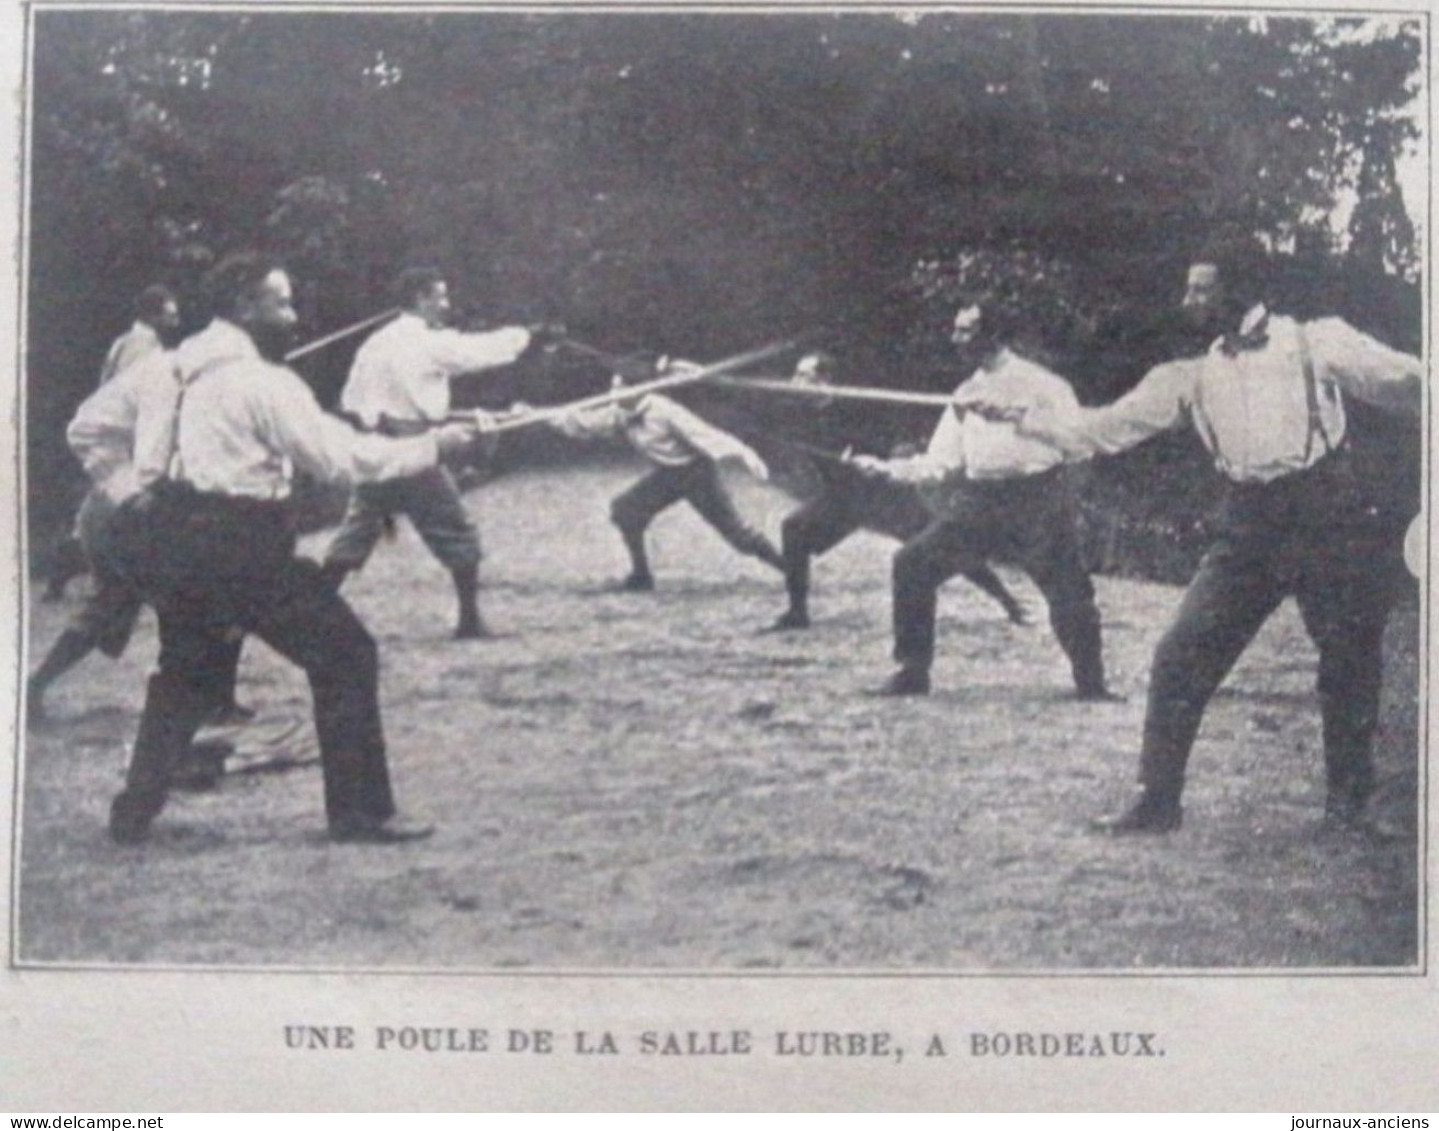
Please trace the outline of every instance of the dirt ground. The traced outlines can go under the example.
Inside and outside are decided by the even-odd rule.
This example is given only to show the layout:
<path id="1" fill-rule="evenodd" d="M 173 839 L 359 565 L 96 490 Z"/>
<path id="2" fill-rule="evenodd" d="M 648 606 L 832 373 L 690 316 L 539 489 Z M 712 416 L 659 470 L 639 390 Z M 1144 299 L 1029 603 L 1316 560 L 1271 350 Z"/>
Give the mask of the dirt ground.
<path id="1" fill-rule="evenodd" d="M 121 663 L 92 658 L 51 693 L 52 722 L 28 739 L 24 767 L 18 958 L 23 962 L 204 964 L 303 967 L 773 968 L 1010 969 L 1407 966 L 1417 963 L 1417 604 L 1402 604 L 1391 622 L 1376 810 L 1404 835 L 1389 841 L 1319 831 L 1323 789 L 1313 652 L 1291 604 L 1269 623 L 1211 707 L 1194 756 L 1183 831 L 1169 838 L 1113 842 L 1088 832 L 1086 820 L 1130 796 L 1149 656 L 1180 595 L 1171 587 L 1097 578 L 1110 664 L 1127 703 L 1089 706 L 1066 700 L 1067 669 L 1027 579 L 1005 572 L 1040 615 L 1038 627 L 1014 628 L 987 598 L 957 580 L 944 590 L 935 693 L 926 700 L 880 701 L 860 694 L 888 675 L 888 569 L 893 543 L 858 535 L 817 564 L 811 632 L 756 636 L 783 606 L 781 581 L 763 565 L 736 557 L 685 508 L 666 513 L 650 534 L 661 586 L 650 596 L 604 592 L 626 565 L 605 504 L 634 472 L 608 467 L 501 479 L 468 496 L 485 540 L 486 615 L 511 636 L 484 644 L 451 642 L 449 581 L 406 527 L 345 590 L 381 643 L 383 700 L 396 790 L 404 809 L 439 826 L 432 841 L 398 847 L 332 845 L 324 838 L 318 768 L 227 776 L 214 792 L 175 795 L 144 848 L 114 847 L 103 829 L 156 645 L 151 619 Z M 293 749 L 313 751 L 304 679 L 257 642 L 246 645 L 240 697 L 261 709 L 258 733 L 303 718 Z M 790 500 L 768 488 L 736 483 L 742 507 L 774 531 Z M 31 608 L 31 663 L 61 628 L 65 606 Z"/>

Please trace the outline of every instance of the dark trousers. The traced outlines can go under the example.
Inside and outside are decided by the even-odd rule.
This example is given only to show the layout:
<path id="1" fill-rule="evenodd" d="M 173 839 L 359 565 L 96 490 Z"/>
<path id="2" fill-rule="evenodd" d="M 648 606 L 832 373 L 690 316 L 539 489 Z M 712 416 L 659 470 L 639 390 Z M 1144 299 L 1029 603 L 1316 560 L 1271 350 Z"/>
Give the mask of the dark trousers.
<path id="1" fill-rule="evenodd" d="M 94 588 L 71 619 L 69 629 L 93 642 L 93 646 L 112 659 L 120 657 L 128 645 L 144 604 L 143 598 L 126 582 L 98 560 L 93 565 Z"/>
<path id="2" fill-rule="evenodd" d="M 326 813 L 332 823 L 350 816 L 385 819 L 394 813 L 378 704 L 378 667 L 376 644 L 342 598 L 324 581 L 317 565 L 294 557 L 294 540 L 279 505 L 193 493 L 171 486 L 147 516 L 127 525 L 121 557 L 160 615 L 160 668 L 150 681 L 125 788 L 115 801 L 114 816 L 129 822 L 147 823 L 164 805 L 171 773 L 212 705 L 208 689 L 237 630 L 254 634 L 305 671 L 310 684 L 323 770 Z"/>
<path id="3" fill-rule="evenodd" d="M 780 565 L 778 552 L 764 535 L 752 527 L 742 518 L 721 482 L 717 465 L 710 459 L 698 456 L 685 465 L 656 467 L 612 501 L 611 518 L 623 534 L 636 573 L 648 575 L 649 567 L 643 544 L 643 535 L 650 523 L 663 511 L 681 500 L 686 501 L 738 552 Z"/>
<path id="4" fill-rule="evenodd" d="M 1362 802 L 1374 788 L 1370 746 L 1378 719 L 1382 672 L 1382 638 L 1394 588 L 1387 566 L 1395 551 L 1380 520 L 1360 494 L 1346 452 L 1339 452 L 1314 467 L 1263 485 L 1231 485 L 1218 535 L 1185 594 L 1174 621 L 1158 645 L 1152 667 L 1141 758 L 1141 780 L 1159 801 L 1177 803 L 1183 787 L 1187 762 L 1207 704 L 1245 648 L 1287 595 L 1296 598 L 1304 623 L 1319 652 L 1318 683 L 1329 791 Z"/>
<path id="5" fill-rule="evenodd" d="M 112 660 L 122 655 L 129 643 L 145 601 L 138 589 L 107 559 L 107 527 L 115 516 L 115 506 L 97 491 L 92 491 L 81 506 L 77 521 L 78 535 L 94 577 L 94 588 L 70 620 L 69 625 L 53 645 L 29 682 L 36 707 L 50 685 L 97 649 Z M 219 661 L 208 675 L 212 677 L 211 697 L 216 710 L 233 704 L 242 642 L 238 636 L 226 644 Z"/>
<path id="6" fill-rule="evenodd" d="M 807 616 L 811 558 L 825 554 L 857 531 L 865 528 L 906 542 L 921 533 L 935 519 L 913 487 L 863 477 L 836 460 L 836 467 L 821 467 L 822 491 L 784 518 L 781 529 L 785 579 L 791 615 Z M 996 599 L 1012 616 L 1018 612 L 1018 603 L 1002 581 L 986 563 L 958 571 L 968 580 Z"/>
<path id="7" fill-rule="evenodd" d="M 893 562 L 893 618 L 896 660 L 906 667 L 928 671 L 934 656 L 937 592 L 942 584 L 957 573 L 974 571 L 991 559 L 1013 562 L 1027 573 L 1048 602 L 1051 626 L 1070 663 L 1076 688 L 1082 694 L 1097 694 L 1105 688 L 1100 625 L 1092 584 L 1081 557 L 1071 496 L 1059 470 L 1016 479 L 968 481 L 952 495 L 949 514 L 932 522 L 898 551 Z"/>
<path id="8" fill-rule="evenodd" d="M 474 571 L 481 557 L 477 531 L 466 510 L 455 481 L 447 469 L 437 466 L 413 476 L 355 487 L 341 526 L 327 552 L 325 566 L 347 572 L 360 569 L 371 555 L 392 516 L 405 515 L 433 555 L 452 573 Z"/>

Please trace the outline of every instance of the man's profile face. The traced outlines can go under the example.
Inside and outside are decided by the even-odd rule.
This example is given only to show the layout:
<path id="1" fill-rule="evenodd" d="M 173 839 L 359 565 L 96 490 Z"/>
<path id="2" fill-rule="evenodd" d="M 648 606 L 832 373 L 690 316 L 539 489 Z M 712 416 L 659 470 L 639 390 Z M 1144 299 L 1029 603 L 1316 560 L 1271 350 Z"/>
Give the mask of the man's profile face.
<path id="1" fill-rule="evenodd" d="M 173 331 L 179 328 L 180 322 L 180 315 L 178 305 L 175 300 L 171 299 L 165 301 L 154 321 L 154 328 L 159 331 Z"/>
<path id="2" fill-rule="evenodd" d="M 178 305 L 174 299 L 166 301 L 158 312 L 145 320 L 150 324 L 163 344 L 168 348 L 177 340 L 180 326 L 180 315 Z"/>
<path id="3" fill-rule="evenodd" d="M 950 337 L 952 344 L 959 348 L 964 349 L 974 344 L 979 339 L 983 318 L 979 305 L 969 305 L 960 309 L 955 316 Z"/>
<path id="4" fill-rule="evenodd" d="M 276 357 L 282 354 L 292 335 L 297 318 L 293 303 L 292 284 L 286 271 L 276 269 L 260 282 L 250 296 L 241 303 L 239 321 L 267 356 Z"/>
<path id="5" fill-rule="evenodd" d="M 796 384 L 807 385 L 827 385 L 832 383 L 830 376 L 825 370 L 823 359 L 818 355 L 810 354 L 801 358 L 796 365 L 793 375 L 793 380 Z"/>
<path id="6" fill-rule="evenodd" d="M 1225 295 L 1223 283 L 1217 265 L 1200 262 L 1191 265 L 1188 272 L 1185 291 L 1181 306 L 1184 313 L 1190 322 L 1197 326 L 1206 326 L 1217 322 L 1221 319 Z"/>
<path id="7" fill-rule="evenodd" d="M 432 329 L 448 325 L 452 309 L 447 283 L 442 280 L 432 284 L 428 290 L 418 297 L 416 304 L 416 312 Z"/>

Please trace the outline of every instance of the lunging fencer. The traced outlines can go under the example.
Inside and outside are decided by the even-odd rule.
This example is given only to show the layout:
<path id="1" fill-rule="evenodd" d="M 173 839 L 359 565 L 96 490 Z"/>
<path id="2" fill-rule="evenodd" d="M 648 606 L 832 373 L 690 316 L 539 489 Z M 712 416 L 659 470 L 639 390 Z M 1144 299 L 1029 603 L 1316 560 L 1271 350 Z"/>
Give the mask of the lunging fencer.
<path id="1" fill-rule="evenodd" d="M 341 396 L 341 408 L 367 430 L 391 437 L 414 437 L 445 421 L 451 406 L 451 381 L 461 375 L 507 365 L 517 360 L 532 343 L 531 331 L 518 325 L 474 334 L 450 328 L 451 304 L 447 281 L 437 269 L 415 267 L 404 270 L 393 285 L 401 313 L 361 345 Z M 347 575 L 362 569 L 394 516 L 406 516 L 432 554 L 450 573 L 458 605 L 455 639 L 481 639 L 491 635 L 478 609 L 480 548 L 479 536 L 450 470 L 436 464 L 414 474 L 355 486 L 341 526 L 328 548 L 323 567 L 327 578 L 337 589 Z"/>
<path id="2" fill-rule="evenodd" d="M 781 521 L 781 546 L 788 606 L 767 631 L 779 632 L 805 629 L 810 626 L 809 602 L 812 559 L 826 554 L 859 530 L 869 530 L 905 542 L 921 533 L 934 518 L 914 487 L 877 476 L 861 474 L 845 460 L 813 449 L 802 448 L 819 484 L 818 491 Z M 963 567 L 959 573 L 999 603 L 1012 624 L 1028 624 L 1028 611 L 987 563 Z M 822 388 L 833 384 L 835 364 L 831 354 L 811 352 L 800 359 L 791 380 L 798 385 Z M 913 454 L 900 445 L 890 455 L 897 457 Z"/>
<path id="3" fill-rule="evenodd" d="M 1222 240 L 1192 259 L 1182 305 L 1192 320 L 1219 335 L 1203 356 L 1157 366 L 1129 393 L 1109 406 L 1059 414 L 1033 405 L 1016 422 L 1022 434 L 1063 449 L 1075 458 L 1123 451 L 1159 433 L 1191 422 L 1228 486 L 1218 531 L 1153 658 L 1139 762 L 1141 794 L 1127 810 L 1095 822 L 1098 829 L 1115 835 L 1167 833 L 1180 827 L 1187 764 L 1208 702 L 1268 617 L 1292 594 L 1319 653 L 1318 677 L 1327 786 L 1325 822 L 1339 827 L 1367 825 L 1366 806 L 1375 787 L 1371 747 L 1379 716 L 1384 628 L 1395 590 L 1387 575 L 1400 547 L 1359 479 L 1349 449 L 1345 397 L 1353 397 L 1389 411 L 1418 416 L 1424 367 L 1419 359 L 1390 348 L 1334 317 L 1305 322 L 1273 313 L 1263 303 L 1264 252 L 1242 240 Z"/>
<path id="4" fill-rule="evenodd" d="M 1011 561 L 1027 573 L 1048 602 L 1050 624 L 1069 661 L 1077 696 L 1085 701 L 1115 699 L 1106 685 L 1099 616 L 1093 585 L 1081 557 L 1073 500 L 1063 474 L 1064 454 L 1055 446 L 1019 434 L 1014 424 L 991 414 L 947 408 L 924 454 L 900 461 L 854 456 L 851 463 L 869 475 L 922 486 L 935 517 L 897 552 L 893 565 L 894 656 L 900 667 L 876 693 L 889 696 L 928 694 L 935 646 L 937 592 L 947 579 L 992 560 Z M 962 387 L 985 391 L 984 404 L 1008 407 L 1046 405 L 1061 413 L 1078 407 L 1068 382 L 1003 343 L 1017 329 L 1000 321 L 1012 317 L 993 306 L 965 304 L 955 315 L 951 337 L 967 372 Z"/>
<path id="5" fill-rule="evenodd" d="M 140 441 L 141 458 L 137 460 L 137 424 L 144 403 L 147 420 L 165 430 L 167 411 L 172 411 L 179 389 L 169 337 L 179 326 L 178 302 L 168 288 L 152 286 L 141 293 L 136 324 L 109 349 L 99 387 L 80 406 L 67 429 L 66 439 L 92 485 L 76 517 L 75 531 L 95 585 L 27 681 L 27 727 L 46 720 L 45 697 L 51 685 L 95 651 L 116 660 L 127 648 L 145 600 L 108 562 L 104 553 L 107 530 L 119 505 L 165 473 L 147 440 Z M 234 695 L 242 640 L 238 635 L 219 645 L 214 661 L 205 667 L 212 684 L 211 722 L 228 726 L 247 721 L 255 713 L 237 703 Z"/>
<path id="6" fill-rule="evenodd" d="M 428 836 L 432 829 L 398 817 L 392 793 L 378 701 L 378 657 L 374 639 L 314 563 L 297 557 L 287 509 L 295 473 L 354 485 L 420 474 L 476 439 L 475 425 L 451 424 L 409 439 L 364 434 L 322 411 L 308 386 L 279 360 L 296 320 L 290 278 L 277 260 L 243 252 L 223 259 L 207 279 L 215 316 L 207 328 L 182 343 L 174 358 L 182 389 L 172 428 L 150 427 L 144 409 L 137 424 L 137 463 L 149 458 L 139 437 L 149 435 L 166 451 L 154 464 L 168 467 L 168 476 L 121 506 L 109 540 L 116 562 L 154 604 L 160 617 L 160 667 L 149 683 L 125 786 L 111 805 L 109 832 L 118 843 L 143 842 L 167 798 L 174 766 L 210 707 L 203 671 L 219 639 L 235 628 L 254 634 L 306 672 L 312 693 L 329 835 L 333 840 L 391 843 Z"/>
<path id="7" fill-rule="evenodd" d="M 685 500 L 734 549 L 782 571 L 784 563 L 774 543 L 742 517 L 721 480 L 719 463 L 732 460 L 741 464 L 754 478 L 768 479 L 768 467 L 750 447 L 662 394 L 647 393 L 602 407 L 563 414 L 550 421 L 552 427 L 575 439 L 625 439 L 652 467 L 646 475 L 612 501 L 610 512 L 628 553 L 632 568 L 620 587 L 630 591 L 652 591 L 655 581 L 645 544 L 646 531 L 653 520 L 668 507 Z M 615 387 L 623 388 L 624 378 L 615 376 Z"/>
<path id="8" fill-rule="evenodd" d="M 135 298 L 134 320 L 130 327 L 112 342 L 102 363 L 97 386 L 102 388 L 130 366 L 154 352 L 168 350 L 176 343 L 181 322 L 178 298 L 171 288 L 156 282 L 143 288 Z M 73 528 L 53 551 L 43 601 L 63 600 L 68 583 L 93 567 L 86 549 L 83 525 L 93 520 L 83 502 Z"/>

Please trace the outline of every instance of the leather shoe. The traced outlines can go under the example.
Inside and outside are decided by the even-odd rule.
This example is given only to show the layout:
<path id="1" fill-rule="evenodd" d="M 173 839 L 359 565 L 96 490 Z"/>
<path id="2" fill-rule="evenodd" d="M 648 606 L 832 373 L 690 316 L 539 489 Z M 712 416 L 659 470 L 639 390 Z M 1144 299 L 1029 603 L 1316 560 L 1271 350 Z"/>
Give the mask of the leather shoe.
<path id="1" fill-rule="evenodd" d="M 173 789 L 190 792 L 205 792 L 217 789 L 224 775 L 226 759 L 234 755 L 234 747 L 230 742 L 216 739 L 194 741 L 177 767 L 171 773 L 170 784 Z"/>
<path id="2" fill-rule="evenodd" d="M 1142 797 L 1128 809 L 1117 815 L 1102 817 L 1090 823 L 1094 832 L 1116 837 L 1138 835 L 1160 835 L 1178 830 L 1182 823 L 1182 810 L 1178 803 L 1159 801 L 1149 796 Z"/>
<path id="3" fill-rule="evenodd" d="M 931 690 L 929 672 L 924 669 L 912 667 L 901 667 L 882 685 L 869 694 L 878 697 L 898 697 L 927 695 Z"/>
<path id="4" fill-rule="evenodd" d="M 1117 693 L 1106 687 L 1102 687 L 1087 689 L 1077 689 L 1074 698 L 1081 702 L 1095 702 L 1124 703 L 1128 701 L 1124 695 Z"/>
<path id="5" fill-rule="evenodd" d="M 632 573 L 619 584 L 620 591 L 633 592 L 648 592 L 655 590 L 655 582 L 652 575 L 645 573 Z"/>
<path id="6" fill-rule="evenodd" d="M 498 634 L 492 631 L 482 619 L 477 617 L 472 619 L 468 618 L 462 618 L 457 625 L 452 639 L 459 640 L 484 640 L 496 638 Z"/>
<path id="7" fill-rule="evenodd" d="M 115 843 L 125 845 L 137 845 L 147 840 L 154 815 L 144 811 L 138 806 L 129 801 L 126 794 L 122 793 L 113 800 L 111 805 L 108 826 L 109 835 Z"/>
<path id="8" fill-rule="evenodd" d="M 761 632 L 766 633 L 775 633 L 810 628 L 810 622 L 807 614 L 793 611 L 787 611 Z"/>
<path id="9" fill-rule="evenodd" d="M 330 840 L 341 843 L 393 844 L 426 839 L 433 834 L 434 828 L 397 815 L 386 819 L 361 816 L 347 816 L 332 821 L 329 826 Z"/>

